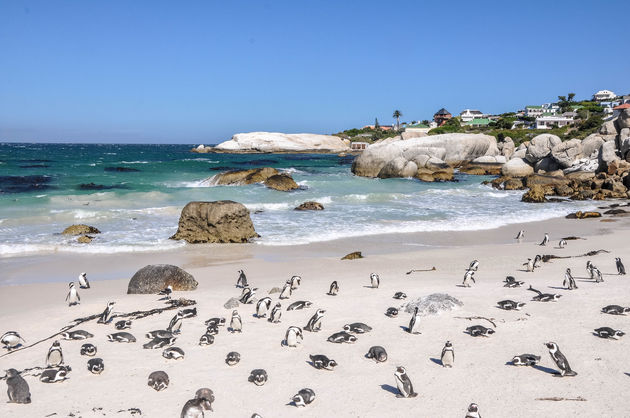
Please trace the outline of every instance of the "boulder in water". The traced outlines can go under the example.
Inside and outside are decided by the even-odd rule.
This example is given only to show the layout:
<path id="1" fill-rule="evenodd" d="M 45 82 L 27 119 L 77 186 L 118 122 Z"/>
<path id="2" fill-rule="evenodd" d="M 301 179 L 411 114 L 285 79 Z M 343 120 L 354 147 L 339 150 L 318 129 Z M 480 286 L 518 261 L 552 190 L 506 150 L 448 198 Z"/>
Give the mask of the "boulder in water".
<path id="1" fill-rule="evenodd" d="M 137 271 L 130 280 L 127 293 L 130 294 L 153 294 L 157 293 L 170 285 L 174 291 L 188 291 L 197 289 L 198 283 L 193 276 L 177 266 L 165 264 L 159 264 L 155 265 L 148 265 Z"/>
<path id="2" fill-rule="evenodd" d="M 297 210 L 303 211 L 308 210 L 314 210 L 316 211 L 320 210 L 324 210 L 324 206 L 320 203 L 313 201 L 308 201 L 301 204 L 294 209 Z"/>
<path id="3" fill-rule="evenodd" d="M 82 224 L 75 224 L 77 225 L 72 225 L 66 228 L 61 234 L 68 235 L 79 235 L 94 234 L 98 234 L 101 232 L 96 228 L 88 225 Z"/>
<path id="4" fill-rule="evenodd" d="M 294 190 L 299 188 L 299 187 L 292 177 L 287 174 L 277 174 L 268 178 L 264 181 L 264 185 L 269 188 L 280 191 L 289 191 Z"/>
<path id="5" fill-rule="evenodd" d="M 94 238 L 88 235 L 81 235 L 77 240 L 78 243 L 85 244 L 90 243 L 93 239 Z"/>

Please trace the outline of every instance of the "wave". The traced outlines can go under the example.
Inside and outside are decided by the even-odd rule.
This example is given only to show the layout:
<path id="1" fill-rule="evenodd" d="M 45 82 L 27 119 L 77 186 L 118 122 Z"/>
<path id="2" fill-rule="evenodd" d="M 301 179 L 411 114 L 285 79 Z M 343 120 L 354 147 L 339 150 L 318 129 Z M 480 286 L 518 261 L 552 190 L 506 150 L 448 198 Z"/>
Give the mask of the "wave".
<path id="1" fill-rule="evenodd" d="M 182 247 L 186 245 L 184 241 L 175 241 L 167 240 L 169 242 L 151 243 L 132 245 L 128 244 L 116 245 L 105 245 L 92 243 L 88 245 L 80 244 L 0 244 L 0 259 L 21 256 L 37 254 L 62 253 L 99 254 L 133 253 L 142 252 L 167 251 Z"/>

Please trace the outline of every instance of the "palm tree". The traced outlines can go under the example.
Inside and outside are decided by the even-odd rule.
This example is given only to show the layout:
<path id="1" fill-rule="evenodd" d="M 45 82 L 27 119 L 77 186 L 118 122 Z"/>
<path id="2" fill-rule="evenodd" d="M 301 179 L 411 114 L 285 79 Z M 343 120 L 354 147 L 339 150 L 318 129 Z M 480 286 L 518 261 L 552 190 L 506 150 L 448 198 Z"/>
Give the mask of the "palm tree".
<path id="1" fill-rule="evenodd" d="M 575 96 L 575 93 L 568 93 L 568 101 L 571 102 L 572 102 Z"/>
<path id="2" fill-rule="evenodd" d="M 401 112 L 399 110 L 395 110 L 393 113 L 393 118 L 397 119 L 396 120 L 396 130 L 399 130 L 400 118 L 402 116 L 403 116 Z"/>

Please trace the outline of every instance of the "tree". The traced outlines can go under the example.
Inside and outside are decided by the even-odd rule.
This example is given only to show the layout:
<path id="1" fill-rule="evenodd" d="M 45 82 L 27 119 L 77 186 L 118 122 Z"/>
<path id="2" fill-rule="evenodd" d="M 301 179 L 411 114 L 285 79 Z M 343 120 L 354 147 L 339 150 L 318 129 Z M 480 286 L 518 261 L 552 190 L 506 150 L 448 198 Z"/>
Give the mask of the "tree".
<path id="1" fill-rule="evenodd" d="M 430 124 L 429 120 L 424 120 L 423 119 L 422 124 L 429 126 Z"/>
<path id="2" fill-rule="evenodd" d="M 377 118 L 375 118 L 375 122 L 374 127 L 376 129 L 380 129 L 380 125 Z"/>
<path id="3" fill-rule="evenodd" d="M 444 125 L 449 126 L 458 127 L 459 129 L 460 125 L 461 127 L 460 120 L 456 117 L 447 120 Z"/>
<path id="4" fill-rule="evenodd" d="M 568 101 L 567 100 L 566 96 L 558 96 L 558 100 L 560 103 L 564 102 Z"/>
<path id="5" fill-rule="evenodd" d="M 572 102 L 575 96 L 575 93 L 568 93 L 568 102 Z"/>
<path id="6" fill-rule="evenodd" d="M 399 110 L 395 110 L 392 117 L 396 119 L 396 130 L 399 130 L 400 121 L 400 117 L 403 116 L 401 112 Z"/>

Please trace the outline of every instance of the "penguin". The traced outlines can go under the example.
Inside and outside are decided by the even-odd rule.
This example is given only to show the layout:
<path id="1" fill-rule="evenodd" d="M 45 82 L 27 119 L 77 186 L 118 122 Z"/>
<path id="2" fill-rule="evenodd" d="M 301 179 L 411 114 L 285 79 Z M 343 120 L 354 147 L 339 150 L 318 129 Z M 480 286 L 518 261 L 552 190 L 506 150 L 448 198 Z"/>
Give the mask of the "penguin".
<path id="1" fill-rule="evenodd" d="M 126 332 L 117 332 L 119 333 L 115 333 L 107 335 L 107 339 L 108 338 L 110 342 L 118 342 L 129 343 L 136 342 L 136 338 L 131 334 Z"/>
<path id="2" fill-rule="evenodd" d="M 201 399 L 204 401 L 202 404 L 203 409 L 206 410 L 213 411 L 212 404 L 215 400 L 215 398 L 212 390 L 208 388 L 201 388 L 196 391 L 195 396 L 196 399 Z"/>
<path id="3" fill-rule="evenodd" d="M 201 346 L 210 345 L 214 343 L 214 336 L 206 333 L 207 334 L 203 334 L 200 338 L 199 345 Z"/>
<path id="4" fill-rule="evenodd" d="M 358 323 L 353 323 L 344 325 L 344 331 L 345 331 L 357 334 L 361 334 L 369 332 L 373 329 L 372 328 L 366 324 L 357 322 Z"/>
<path id="5" fill-rule="evenodd" d="M 163 390 L 167 388 L 169 384 L 169 377 L 167 373 L 163 371 L 154 371 L 149 375 L 148 380 L 148 386 L 152 387 L 154 390 L 159 391 Z"/>
<path id="6" fill-rule="evenodd" d="M 211 324 L 211 325 L 207 327 L 205 334 L 212 335 L 210 336 L 218 335 L 219 331 L 218 326 L 214 325 Z"/>
<path id="7" fill-rule="evenodd" d="M 519 310 L 524 306 L 527 304 L 522 302 L 517 302 L 510 300 L 503 300 L 496 303 L 501 309 L 508 310 Z"/>
<path id="8" fill-rule="evenodd" d="M 84 289 L 88 289 L 90 288 L 90 284 L 87 278 L 87 273 L 85 272 L 81 272 L 78 278 L 78 280 L 80 288 Z"/>
<path id="9" fill-rule="evenodd" d="M 279 323 L 281 318 L 282 312 L 281 304 L 278 302 L 273 308 L 268 319 L 269 322 L 274 323 Z"/>
<path id="10" fill-rule="evenodd" d="M 239 300 L 240 303 L 246 304 L 250 304 L 253 302 L 253 298 L 258 288 L 255 288 L 245 287 Z"/>
<path id="11" fill-rule="evenodd" d="M 22 345 L 22 343 L 26 343 L 24 339 L 20 335 L 17 331 L 6 331 L 0 338 L 0 343 L 3 344 L 3 348 L 10 351 Z"/>
<path id="12" fill-rule="evenodd" d="M 317 369 L 322 369 L 331 371 L 338 365 L 336 361 L 328 358 L 327 356 L 319 354 L 320 355 L 309 355 L 312 365 Z"/>
<path id="13" fill-rule="evenodd" d="M 159 338 L 157 337 L 142 345 L 144 349 L 155 349 L 162 348 L 168 346 L 169 346 L 175 343 L 176 339 L 175 337 L 165 338 Z"/>
<path id="14" fill-rule="evenodd" d="M 598 337 L 607 339 L 607 338 L 611 339 L 615 339 L 615 340 L 625 335 L 625 333 L 620 330 L 615 330 L 609 327 L 600 327 L 602 328 L 595 329 L 594 332 Z"/>
<path id="15" fill-rule="evenodd" d="M 567 268 L 565 274 L 565 278 L 563 282 L 563 286 L 565 287 L 569 290 L 573 290 L 578 288 L 576 284 L 575 280 L 572 275 L 571 272 L 570 268 Z"/>
<path id="16" fill-rule="evenodd" d="M 388 357 L 386 350 L 381 346 L 372 346 L 368 351 L 368 352 L 365 356 L 366 358 L 375 360 L 378 363 L 387 361 Z"/>
<path id="17" fill-rule="evenodd" d="M 513 357 L 512 361 L 511 361 L 514 366 L 533 366 L 535 365 L 540 361 L 541 357 L 536 355 L 530 354 L 520 354 L 522 355 L 517 355 Z"/>
<path id="18" fill-rule="evenodd" d="M 195 398 L 187 401 L 184 406 L 180 415 L 180 418 L 204 418 L 205 414 L 204 414 L 202 405 L 205 401 L 202 399 Z"/>
<path id="19" fill-rule="evenodd" d="M 250 376 L 248 377 L 248 381 L 253 383 L 258 386 L 262 386 L 266 383 L 268 379 L 268 375 L 266 371 L 263 369 L 255 369 L 250 372 Z"/>
<path id="20" fill-rule="evenodd" d="M 239 363 L 240 361 L 240 354 L 237 352 L 231 352 L 227 354 L 226 358 L 226 362 L 229 366 L 233 366 Z"/>
<path id="21" fill-rule="evenodd" d="M 169 300 L 171 299 L 171 295 L 173 291 L 173 289 L 171 285 L 169 285 L 157 293 L 158 296 L 164 296 L 163 300 L 164 299 Z"/>
<path id="22" fill-rule="evenodd" d="M 604 281 L 603 276 L 601 272 L 597 267 L 593 266 L 592 267 L 593 276 L 594 278 L 596 283 L 600 283 Z"/>
<path id="23" fill-rule="evenodd" d="M 99 318 L 97 322 L 98 323 L 104 324 L 108 324 L 113 319 L 112 314 L 113 316 L 113 309 L 115 302 L 108 302 L 106 309 L 103 312 Z"/>
<path id="24" fill-rule="evenodd" d="M 304 407 L 312 403 L 315 399 L 315 392 L 311 389 L 305 388 L 300 390 L 297 394 L 292 397 L 291 399 L 293 403 L 296 407 Z"/>
<path id="25" fill-rule="evenodd" d="M 195 306 L 194 308 L 182 309 L 184 310 L 180 311 L 181 315 L 183 319 L 196 317 L 197 315 L 197 309 Z"/>
<path id="26" fill-rule="evenodd" d="M 284 345 L 291 347 L 297 347 L 297 345 L 303 341 L 303 332 L 301 328 L 296 326 L 290 326 L 287 330 L 285 336 Z"/>
<path id="27" fill-rule="evenodd" d="M 279 299 L 287 299 L 291 296 L 292 292 L 291 288 L 291 284 L 290 282 L 286 282 L 279 296 Z"/>
<path id="28" fill-rule="evenodd" d="M 8 401 L 10 403 L 26 404 L 31 403 L 31 396 L 30 389 L 26 381 L 16 369 L 11 368 L 6 371 L 6 377 Z"/>
<path id="29" fill-rule="evenodd" d="M 572 370 L 567 359 L 559 349 L 558 345 L 554 342 L 548 342 L 544 344 L 548 349 L 550 355 L 560 370 L 560 377 L 571 376 L 575 376 L 578 374 Z"/>
<path id="30" fill-rule="evenodd" d="M 206 320 L 204 324 L 208 327 L 211 325 L 220 326 L 225 326 L 226 320 L 224 317 L 219 317 L 221 318 L 211 318 L 207 320 Z"/>
<path id="31" fill-rule="evenodd" d="M 630 307 L 624 307 L 617 305 L 609 305 L 602 308 L 602 313 L 604 313 L 614 315 L 624 315 L 629 312 L 630 312 Z"/>
<path id="32" fill-rule="evenodd" d="M 312 332 L 317 332 L 321 330 L 321 322 L 324 315 L 326 311 L 322 309 L 318 309 L 314 315 L 310 318 L 306 325 L 303 329 Z"/>
<path id="33" fill-rule="evenodd" d="M 256 317 L 259 318 L 265 318 L 270 307 L 272 301 L 270 297 L 265 297 L 258 300 L 258 301 L 256 305 Z"/>
<path id="34" fill-rule="evenodd" d="M 76 288 L 75 287 L 74 282 L 70 282 L 69 285 L 69 291 L 66 297 L 66 302 L 68 302 L 68 306 L 72 306 L 76 305 L 80 303 L 80 296 L 79 296 Z"/>
<path id="35" fill-rule="evenodd" d="M 246 276 L 243 270 L 240 270 L 238 271 L 239 275 L 237 279 L 236 286 L 237 287 L 241 287 L 243 288 L 248 287 L 248 284 Z"/>
<path id="36" fill-rule="evenodd" d="M 407 295 L 405 293 L 401 292 L 396 292 L 393 297 L 394 299 L 403 300 L 407 298 Z"/>
<path id="37" fill-rule="evenodd" d="M 309 301 L 297 301 L 287 306 L 287 311 L 298 310 L 299 310 L 310 307 L 313 303 Z"/>
<path id="38" fill-rule="evenodd" d="M 334 343 L 354 343 L 357 341 L 357 337 L 348 333 L 344 331 L 343 331 L 332 334 L 327 340 L 328 341 Z"/>
<path id="39" fill-rule="evenodd" d="M 291 278 L 289 281 L 291 285 L 291 289 L 294 290 L 296 290 L 301 284 L 301 277 L 296 275 L 295 275 L 291 277 Z"/>
<path id="40" fill-rule="evenodd" d="M 546 246 L 549 241 L 549 234 L 547 233 L 545 233 L 543 240 L 539 245 L 540 246 Z"/>
<path id="41" fill-rule="evenodd" d="M 39 376 L 39 380 L 44 383 L 52 383 L 61 382 L 69 378 L 68 375 L 71 370 L 72 370 L 70 366 L 60 366 L 58 367 L 48 368 L 43 371 Z"/>
<path id="42" fill-rule="evenodd" d="M 80 349 L 80 354 L 83 355 L 93 357 L 97 352 L 97 347 L 92 344 L 83 344 Z"/>
<path id="43" fill-rule="evenodd" d="M 474 276 L 475 271 L 471 270 L 467 270 L 464 277 L 462 284 L 465 287 L 471 287 L 470 285 L 470 281 L 472 281 L 474 283 L 476 283 Z"/>
<path id="44" fill-rule="evenodd" d="M 100 358 L 94 358 L 89 360 L 88 359 L 87 366 L 88 369 L 91 373 L 96 374 L 100 374 L 104 369 L 104 363 L 102 359 Z"/>
<path id="45" fill-rule="evenodd" d="M 524 238 L 524 230 L 520 230 L 517 234 L 517 237 L 516 235 L 515 239 L 520 241 L 520 240 Z"/>
<path id="46" fill-rule="evenodd" d="M 396 396 L 399 398 L 412 398 L 418 395 L 414 390 L 411 381 L 406 372 L 406 369 L 402 366 L 398 366 L 394 374 L 396 380 L 396 384 L 399 392 Z"/>
<path id="47" fill-rule="evenodd" d="M 624 265 L 622 262 L 621 258 L 617 257 L 616 259 L 615 257 L 616 266 L 618 273 L 618 275 L 624 275 L 626 274 Z"/>
<path id="48" fill-rule="evenodd" d="M 183 350 L 181 348 L 177 347 L 171 347 L 164 349 L 162 353 L 162 356 L 167 359 L 173 359 L 175 360 L 184 359 L 185 354 Z"/>
<path id="49" fill-rule="evenodd" d="M 74 331 L 70 331 L 61 333 L 60 335 L 63 339 L 68 340 L 82 340 L 94 337 L 94 335 L 86 331 L 82 330 L 76 330 Z"/>
<path id="50" fill-rule="evenodd" d="M 441 353 L 441 362 L 443 367 L 453 368 L 455 358 L 454 349 L 451 342 L 450 341 L 446 341 Z"/>
<path id="51" fill-rule="evenodd" d="M 475 259 L 470 263 L 468 269 L 466 270 L 470 270 L 477 271 L 479 266 L 479 261 Z"/>
<path id="52" fill-rule="evenodd" d="M 117 321 L 115 324 L 115 328 L 118 330 L 122 330 L 131 328 L 132 321 L 130 320 L 120 320 L 122 321 Z"/>
<path id="53" fill-rule="evenodd" d="M 410 320 L 407 330 L 408 333 L 413 334 L 420 334 L 420 331 L 418 330 L 420 323 L 419 309 L 417 305 L 414 309 L 414 312 Z"/>
<path id="54" fill-rule="evenodd" d="M 174 317 L 171 320 L 167 328 L 167 331 L 169 331 L 176 335 L 180 334 L 183 321 L 183 316 L 182 314 L 179 310 Z"/>
<path id="55" fill-rule="evenodd" d="M 237 332 L 241 333 L 242 331 L 242 321 L 240 315 L 239 315 L 237 310 L 232 311 L 232 315 L 230 323 L 230 327 L 229 329 L 231 333 Z"/>
<path id="56" fill-rule="evenodd" d="M 337 295 L 339 291 L 339 287 L 337 281 L 333 281 L 330 285 L 329 291 L 327 294 L 332 296 L 336 296 Z"/>
<path id="57" fill-rule="evenodd" d="M 558 245 L 560 249 L 564 249 L 567 244 L 567 241 L 563 239 L 560 240 Z"/>
<path id="58" fill-rule="evenodd" d="M 528 289 L 529 290 L 534 292 L 538 294 L 532 298 L 533 300 L 542 302 L 557 301 L 562 295 L 557 294 L 543 293 L 539 290 L 535 289 L 530 285 Z"/>
<path id="59" fill-rule="evenodd" d="M 389 307 L 386 311 L 385 315 L 389 317 L 394 318 L 398 316 L 398 309 L 394 307 Z"/>
<path id="60" fill-rule="evenodd" d="M 468 408 L 465 418 L 481 418 L 481 416 L 479 413 L 479 409 L 477 404 L 475 403 L 471 403 Z"/>
<path id="61" fill-rule="evenodd" d="M 586 263 L 586 270 L 589 275 L 590 279 L 594 279 L 594 274 L 593 269 L 594 267 L 591 261 L 589 259 Z"/>
<path id="62" fill-rule="evenodd" d="M 540 255 L 536 255 L 534 259 L 533 264 L 534 268 L 540 268 L 541 266 L 542 260 L 542 256 Z"/>
<path id="63" fill-rule="evenodd" d="M 150 339 L 157 338 L 163 339 L 164 338 L 169 338 L 169 339 L 174 337 L 173 333 L 167 330 L 155 330 L 145 334 L 146 338 Z"/>
<path id="64" fill-rule="evenodd" d="M 526 271 L 529 272 L 534 272 L 535 269 L 534 262 L 531 258 L 528 258 L 526 263 L 523 263 L 523 266 L 526 266 Z"/>
<path id="65" fill-rule="evenodd" d="M 495 332 L 492 328 L 487 328 L 481 325 L 476 325 L 466 328 L 466 330 L 471 336 L 476 337 L 480 336 L 487 337 L 495 333 Z"/>
<path id="66" fill-rule="evenodd" d="M 54 341 L 52 345 L 49 349 L 46 358 L 46 367 L 49 368 L 53 367 L 57 367 L 63 364 L 64 362 L 63 354 L 61 346 L 59 341 Z"/>
<path id="67" fill-rule="evenodd" d="M 512 276 L 507 276 L 504 282 L 505 282 L 504 287 L 513 288 L 519 287 L 523 285 L 525 283 L 522 281 L 518 281 Z"/>
<path id="68" fill-rule="evenodd" d="M 380 284 L 380 279 L 379 275 L 375 273 L 371 273 L 370 276 L 371 287 L 374 288 L 378 288 Z"/>

